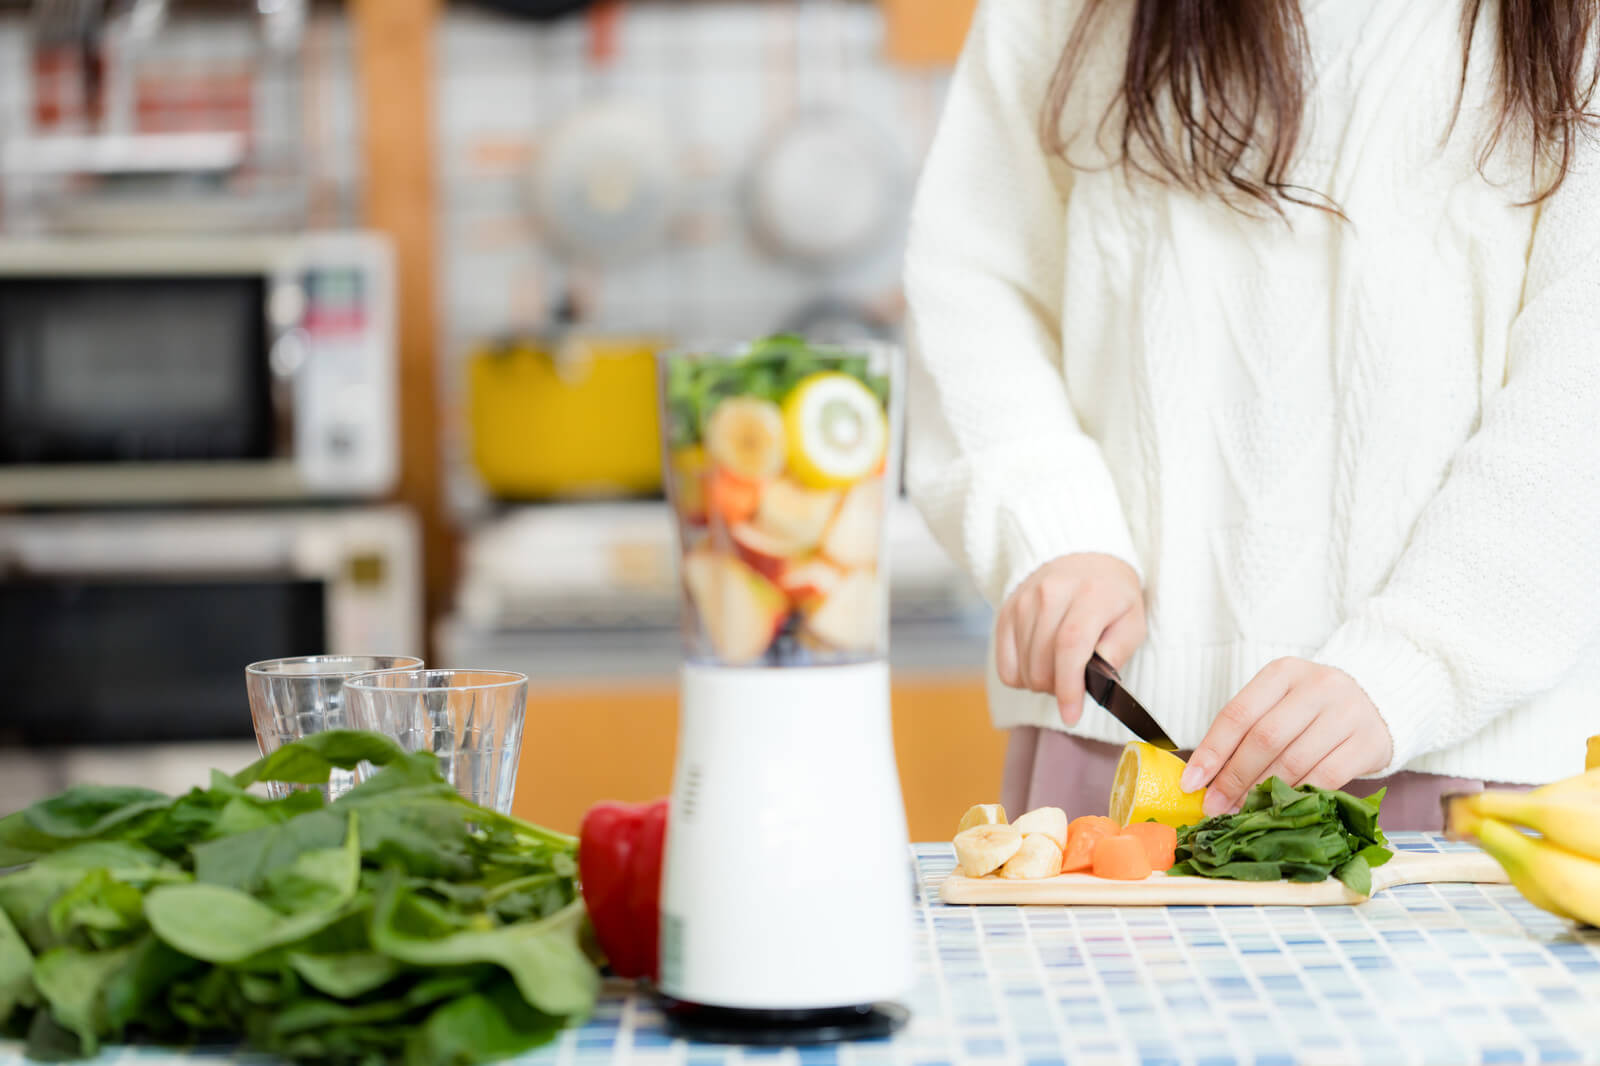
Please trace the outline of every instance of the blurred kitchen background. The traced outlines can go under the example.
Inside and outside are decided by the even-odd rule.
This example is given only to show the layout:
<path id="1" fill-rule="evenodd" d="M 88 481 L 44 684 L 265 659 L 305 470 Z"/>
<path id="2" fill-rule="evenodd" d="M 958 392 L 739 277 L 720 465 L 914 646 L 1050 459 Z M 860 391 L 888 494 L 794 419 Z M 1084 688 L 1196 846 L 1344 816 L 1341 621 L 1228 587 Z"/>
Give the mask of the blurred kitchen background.
<path id="1" fill-rule="evenodd" d="M 499 0 L 468 4 L 426 0 L 0 0 L 0 813 L 78 781 L 120 781 L 174 790 L 254 758 L 242 670 L 253 659 L 324 652 L 422 653 L 431 664 L 516 668 L 532 678 L 517 810 L 565 829 L 597 798 L 643 799 L 666 792 L 676 725 L 677 595 L 669 518 L 661 497 L 652 357 L 662 347 L 797 331 L 825 340 L 902 336 L 900 262 L 909 200 L 974 0 Z M 891 524 L 896 736 L 913 836 L 941 839 L 966 804 L 996 797 L 1003 744 L 983 710 L 986 610 L 902 500 Z"/>

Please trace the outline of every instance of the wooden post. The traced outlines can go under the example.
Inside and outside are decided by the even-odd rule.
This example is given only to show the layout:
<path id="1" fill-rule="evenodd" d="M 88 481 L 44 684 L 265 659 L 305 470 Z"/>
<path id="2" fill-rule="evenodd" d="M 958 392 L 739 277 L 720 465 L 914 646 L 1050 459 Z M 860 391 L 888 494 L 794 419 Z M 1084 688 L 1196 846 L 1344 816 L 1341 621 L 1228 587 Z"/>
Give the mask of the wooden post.
<path id="1" fill-rule="evenodd" d="M 974 14 L 977 0 L 882 0 L 886 26 L 886 53 L 890 63 L 910 67 L 950 67 L 958 59 Z"/>
<path id="2" fill-rule="evenodd" d="M 397 259 L 397 292 L 401 476 L 397 496 L 416 513 L 422 529 L 428 633 L 423 642 L 431 645 L 431 625 L 448 603 L 455 567 L 455 545 L 444 516 L 437 352 L 438 344 L 435 237 L 436 222 L 433 139 L 435 82 L 432 45 L 441 0 L 350 0 L 363 114 L 366 224 L 390 236 Z"/>

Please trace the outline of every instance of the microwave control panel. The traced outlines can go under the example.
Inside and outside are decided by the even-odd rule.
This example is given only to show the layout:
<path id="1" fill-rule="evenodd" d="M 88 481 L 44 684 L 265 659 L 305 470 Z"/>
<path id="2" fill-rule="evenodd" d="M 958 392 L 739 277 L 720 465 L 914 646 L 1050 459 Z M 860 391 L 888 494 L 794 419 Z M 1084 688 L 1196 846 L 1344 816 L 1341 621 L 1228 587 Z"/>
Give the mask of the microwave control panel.
<path id="1" fill-rule="evenodd" d="M 397 475 L 396 364 L 392 259 L 387 244 L 372 234 L 332 234 L 305 238 L 304 254 L 273 298 L 273 319 L 281 326 L 272 351 L 272 372 L 293 391 L 293 450 L 298 475 L 314 493 L 376 495 L 388 490 Z"/>

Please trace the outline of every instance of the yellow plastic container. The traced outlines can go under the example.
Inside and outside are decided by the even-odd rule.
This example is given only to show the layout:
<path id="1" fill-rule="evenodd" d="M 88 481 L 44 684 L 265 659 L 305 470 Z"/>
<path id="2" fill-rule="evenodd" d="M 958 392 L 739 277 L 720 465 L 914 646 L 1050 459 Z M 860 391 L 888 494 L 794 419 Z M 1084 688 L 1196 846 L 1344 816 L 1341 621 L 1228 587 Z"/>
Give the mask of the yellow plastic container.
<path id="1" fill-rule="evenodd" d="M 473 463 L 490 494 L 507 499 L 581 498 L 651 494 L 661 490 L 662 477 L 655 357 L 663 342 L 653 338 L 595 337 L 573 336 L 554 347 L 530 340 L 481 349 L 469 357 L 468 408 Z"/>

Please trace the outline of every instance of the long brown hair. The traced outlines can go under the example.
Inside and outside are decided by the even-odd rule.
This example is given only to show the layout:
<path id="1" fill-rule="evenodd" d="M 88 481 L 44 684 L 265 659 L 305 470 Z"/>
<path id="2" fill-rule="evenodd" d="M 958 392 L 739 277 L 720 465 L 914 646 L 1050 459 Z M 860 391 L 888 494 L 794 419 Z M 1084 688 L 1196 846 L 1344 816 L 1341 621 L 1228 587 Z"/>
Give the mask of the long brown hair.
<path id="1" fill-rule="evenodd" d="M 1236 204 L 1253 201 L 1282 213 L 1283 200 L 1339 211 L 1326 197 L 1287 181 L 1301 130 L 1308 59 L 1307 36 L 1298 0 L 1136 0 L 1121 82 L 1103 123 L 1120 109 L 1122 165 L 1194 191 L 1216 193 Z M 1600 57 L 1585 58 L 1600 12 L 1600 0 L 1501 0 L 1496 66 L 1500 112 L 1478 155 L 1480 169 L 1507 136 L 1525 136 L 1535 166 L 1548 165 L 1550 175 L 1530 203 L 1546 199 L 1565 179 L 1580 137 L 1600 123 L 1589 107 L 1600 79 Z M 1127 0 L 1087 0 L 1053 78 L 1044 114 L 1043 134 L 1048 150 L 1066 156 L 1069 148 L 1061 124 L 1070 91 L 1081 70 L 1093 25 L 1102 10 Z M 1465 93 L 1471 42 L 1486 0 L 1464 0 L 1461 93 Z"/>

